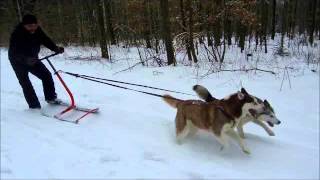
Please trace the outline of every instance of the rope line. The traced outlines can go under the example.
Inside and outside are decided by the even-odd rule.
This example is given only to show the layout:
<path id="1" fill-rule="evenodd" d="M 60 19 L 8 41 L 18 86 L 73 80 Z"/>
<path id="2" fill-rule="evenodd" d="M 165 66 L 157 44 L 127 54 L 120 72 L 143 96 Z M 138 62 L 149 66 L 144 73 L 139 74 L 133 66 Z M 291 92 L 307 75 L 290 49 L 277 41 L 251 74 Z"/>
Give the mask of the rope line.
<path id="1" fill-rule="evenodd" d="M 194 96 L 196 96 L 195 95 L 182 92 L 165 89 L 161 88 L 144 85 L 132 83 L 120 81 L 103 78 L 96 77 L 85 75 L 68 72 L 62 71 L 58 71 L 75 77 L 84 79 L 89 80 L 96 82 L 105 84 L 116 87 L 129 90 L 135 90 L 133 89 L 121 86 L 108 83 L 102 81 L 112 82 L 129 85 L 141 87 L 152 89 L 153 89 L 170 92 L 174 93 L 187 95 Z M 136 90 L 134 91 L 138 91 L 140 90 Z M 153 94 L 155 93 L 151 93 L 149 94 Z M 144 90 L 143 92 L 145 92 Z"/>
<path id="2" fill-rule="evenodd" d="M 80 78 L 95 82 L 104 84 L 115 87 L 127 90 L 129 90 L 145 94 L 149 95 L 164 98 L 162 97 L 169 98 L 171 97 L 165 97 L 165 96 L 154 93 L 152 93 L 144 91 L 134 89 L 122 86 L 109 83 L 101 81 L 94 79 L 89 78 L 80 76 L 77 76 Z M 173 98 L 171 99 L 175 99 L 177 98 Z"/>

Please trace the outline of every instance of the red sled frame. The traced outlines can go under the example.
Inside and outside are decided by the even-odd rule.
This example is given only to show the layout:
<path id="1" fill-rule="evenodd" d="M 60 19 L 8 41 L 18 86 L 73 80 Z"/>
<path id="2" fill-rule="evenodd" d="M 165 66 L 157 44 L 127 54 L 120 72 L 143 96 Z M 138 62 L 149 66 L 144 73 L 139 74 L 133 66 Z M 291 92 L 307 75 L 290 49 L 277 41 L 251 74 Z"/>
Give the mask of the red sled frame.
<path id="1" fill-rule="evenodd" d="M 55 53 L 38 60 L 47 60 L 47 61 L 53 70 L 55 75 L 56 75 L 63 86 L 64 88 L 67 92 L 70 98 L 71 103 L 70 104 L 68 107 L 59 113 L 55 115 L 54 114 L 54 118 L 59 119 L 59 120 L 73 123 L 78 124 L 81 119 L 92 113 L 94 113 L 98 112 L 98 108 L 90 109 L 77 109 L 77 107 L 75 104 L 74 96 L 62 78 L 59 73 L 61 71 L 57 71 L 49 59 L 49 57 L 55 56 L 56 55 L 60 53 Z M 84 114 L 76 119 L 75 121 L 72 121 L 64 119 L 63 116 L 64 115 L 67 113 L 73 111 L 71 110 L 75 110 L 84 112 Z"/>

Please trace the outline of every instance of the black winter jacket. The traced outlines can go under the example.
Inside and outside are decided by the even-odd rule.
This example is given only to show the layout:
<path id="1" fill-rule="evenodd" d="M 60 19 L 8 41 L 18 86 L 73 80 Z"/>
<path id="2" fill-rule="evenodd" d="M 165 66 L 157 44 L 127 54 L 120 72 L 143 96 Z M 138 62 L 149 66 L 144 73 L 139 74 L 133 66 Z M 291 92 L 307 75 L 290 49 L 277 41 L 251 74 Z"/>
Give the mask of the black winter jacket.
<path id="1" fill-rule="evenodd" d="M 49 49 L 53 51 L 58 51 L 58 47 L 55 44 L 43 31 L 40 27 L 32 34 L 27 31 L 20 22 L 16 27 L 12 34 L 11 33 L 9 49 L 8 53 L 10 61 L 14 63 L 27 64 L 26 61 L 30 58 L 38 58 L 38 54 L 40 50 L 40 45 L 43 45 Z"/>

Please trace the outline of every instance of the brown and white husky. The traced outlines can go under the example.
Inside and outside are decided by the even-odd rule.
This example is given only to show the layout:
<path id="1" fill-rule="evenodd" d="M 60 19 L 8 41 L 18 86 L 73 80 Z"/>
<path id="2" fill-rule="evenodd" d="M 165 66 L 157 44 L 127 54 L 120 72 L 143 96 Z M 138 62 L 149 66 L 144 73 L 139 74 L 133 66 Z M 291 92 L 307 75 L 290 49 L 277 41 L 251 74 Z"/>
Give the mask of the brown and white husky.
<path id="1" fill-rule="evenodd" d="M 249 94 L 243 89 L 240 91 L 247 95 L 252 97 L 255 101 L 256 104 L 261 104 L 262 106 L 262 111 L 259 112 L 253 109 L 249 109 L 250 113 L 247 113 L 247 116 L 242 116 L 238 113 L 244 110 L 242 105 L 238 103 L 234 103 L 231 99 L 231 95 L 223 99 L 218 99 L 214 98 L 208 90 L 204 87 L 200 85 L 194 85 L 193 90 L 197 93 L 199 97 L 207 102 L 215 103 L 218 104 L 224 108 L 237 122 L 237 129 L 240 136 L 240 137 L 244 138 L 245 136 L 243 130 L 243 125 L 250 121 L 262 127 L 270 136 L 275 136 L 274 132 L 263 122 L 269 123 L 267 124 L 273 128 L 274 124 L 279 125 L 281 122 L 276 116 L 274 111 L 272 107 L 267 100 L 262 101 L 262 100 Z"/>
<path id="2" fill-rule="evenodd" d="M 242 138 L 235 132 L 234 128 L 238 126 L 238 120 L 247 116 L 253 116 L 257 113 L 262 111 L 263 107 L 263 103 L 258 103 L 258 100 L 254 97 L 250 96 L 243 88 L 242 90 L 234 94 L 230 95 L 227 99 L 223 100 L 225 103 L 210 102 L 206 102 L 199 100 L 183 100 L 177 99 L 169 95 L 164 95 L 163 98 L 164 101 L 177 110 L 175 121 L 176 129 L 176 136 L 178 143 L 189 134 L 195 134 L 198 129 L 202 129 L 207 131 L 213 133 L 217 139 L 222 145 L 222 147 L 228 147 L 228 140 L 227 136 L 234 138 L 239 144 L 243 152 L 249 154 L 250 152 L 246 146 Z"/>

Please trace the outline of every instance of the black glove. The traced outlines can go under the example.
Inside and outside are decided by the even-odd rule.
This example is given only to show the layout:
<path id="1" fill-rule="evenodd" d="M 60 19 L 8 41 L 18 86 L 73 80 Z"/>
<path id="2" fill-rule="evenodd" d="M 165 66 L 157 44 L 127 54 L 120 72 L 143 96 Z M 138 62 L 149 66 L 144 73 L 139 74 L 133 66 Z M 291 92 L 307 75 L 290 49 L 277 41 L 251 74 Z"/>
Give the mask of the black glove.
<path id="1" fill-rule="evenodd" d="M 55 52 L 60 54 L 64 52 L 64 48 L 62 47 L 57 47 L 55 51 Z"/>
<path id="2" fill-rule="evenodd" d="M 26 63 L 27 65 L 32 67 L 33 66 L 40 61 L 38 60 L 40 59 L 33 57 L 27 57 L 26 59 Z"/>

